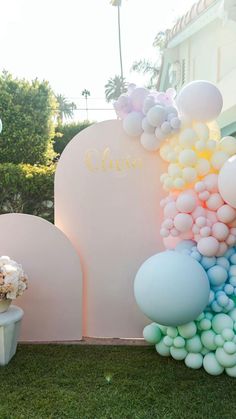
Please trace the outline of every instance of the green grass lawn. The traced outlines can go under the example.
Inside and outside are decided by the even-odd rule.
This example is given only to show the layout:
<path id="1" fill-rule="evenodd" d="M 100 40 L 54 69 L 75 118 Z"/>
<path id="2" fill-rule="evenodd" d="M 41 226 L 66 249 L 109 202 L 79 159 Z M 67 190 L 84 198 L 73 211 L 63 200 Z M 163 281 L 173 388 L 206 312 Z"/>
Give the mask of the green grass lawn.
<path id="1" fill-rule="evenodd" d="M 215 419 L 236 418 L 236 380 L 226 376 L 212 377 L 206 374 L 203 370 L 195 371 L 188 369 L 182 362 L 178 362 L 158 356 L 153 347 L 112 346 L 48 345 L 20 345 L 16 355 L 9 365 L 0 369 L 0 419 L 43 418 L 116 419 L 147 419 L 152 418 L 159 419 L 173 419 L 194 418 Z"/>

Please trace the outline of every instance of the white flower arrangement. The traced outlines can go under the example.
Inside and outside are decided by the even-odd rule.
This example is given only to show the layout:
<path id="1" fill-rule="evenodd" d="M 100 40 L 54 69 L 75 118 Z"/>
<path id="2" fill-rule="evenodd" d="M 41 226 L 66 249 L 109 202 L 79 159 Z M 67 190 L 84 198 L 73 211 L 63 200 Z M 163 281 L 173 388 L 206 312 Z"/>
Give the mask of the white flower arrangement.
<path id="1" fill-rule="evenodd" d="M 0 300 L 12 300 L 17 298 L 17 297 L 22 295 L 24 291 L 28 288 L 28 279 L 23 270 L 21 265 L 16 262 L 12 260 L 7 256 L 1 256 L 0 259 Z"/>

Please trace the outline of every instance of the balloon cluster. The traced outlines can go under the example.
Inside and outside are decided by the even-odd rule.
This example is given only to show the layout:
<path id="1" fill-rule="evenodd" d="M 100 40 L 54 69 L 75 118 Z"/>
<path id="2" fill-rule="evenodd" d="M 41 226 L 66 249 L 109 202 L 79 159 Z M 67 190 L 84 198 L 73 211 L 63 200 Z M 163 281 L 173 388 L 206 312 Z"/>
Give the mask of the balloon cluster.
<path id="1" fill-rule="evenodd" d="M 163 220 L 160 231 L 165 247 L 171 249 L 153 256 L 142 264 L 135 278 L 134 290 L 137 303 L 145 315 L 155 322 L 144 329 L 144 337 L 147 341 L 156 345 L 157 352 L 164 356 L 170 355 L 177 360 L 184 360 L 188 367 L 196 369 L 202 367 L 210 374 L 217 375 L 225 370 L 228 375 L 236 378 L 236 193 L 234 180 L 236 176 L 236 139 L 230 136 L 220 139 L 220 131 L 215 120 L 220 114 L 223 104 L 221 93 L 213 84 L 205 81 L 197 81 L 191 83 L 182 89 L 175 100 L 174 89 L 169 89 L 166 93 L 150 92 L 146 89 L 132 86 L 127 95 L 122 95 L 115 104 L 116 113 L 123 121 L 124 130 L 129 136 L 136 137 L 147 150 L 154 151 L 159 149 L 160 155 L 167 164 L 167 171 L 161 175 L 161 182 L 168 195 L 160 203 L 163 210 Z"/>
<path id="2" fill-rule="evenodd" d="M 147 88 L 137 87 L 134 85 L 130 85 L 127 94 L 122 94 L 114 104 L 117 116 L 123 120 L 123 127 L 126 133 L 132 137 L 140 137 L 140 141 L 143 147 L 149 151 L 153 151 L 159 149 L 163 141 L 173 134 L 179 131 L 181 123 L 174 101 L 175 94 L 176 94 L 174 89 L 168 89 L 166 93 L 162 92 L 149 92 Z"/>

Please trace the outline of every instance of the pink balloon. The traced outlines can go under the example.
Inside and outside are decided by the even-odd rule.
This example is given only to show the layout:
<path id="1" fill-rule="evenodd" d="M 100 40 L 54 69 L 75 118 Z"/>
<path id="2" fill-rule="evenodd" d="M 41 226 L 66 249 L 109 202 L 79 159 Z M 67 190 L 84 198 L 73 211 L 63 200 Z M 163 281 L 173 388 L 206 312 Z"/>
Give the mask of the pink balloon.
<path id="1" fill-rule="evenodd" d="M 138 111 L 142 111 L 143 105 L 145 99 L 148 95 L 149 94 L 149 90 L 145 88 L 141 87 L 136 87 L 132 92 L 130 96 L 130 98 L 133 110 Z"/>
<path id="2" fill-rule="evenodd" d="M 201 216 L 196 219 L 196 223 L 198 227 L 204 227 L 206 225 L 207 221 L 207 219 L 205 217 Z"/>
<path id="3" fill-rule="evenodd" d="M 215 256 L 219 249 L 219 243 L 217 239 L 211 236 L 210 237 L 206 237 L 202 238 L 198 241 L 197 247 L 199 251 L 202 255 L 210 257 Z"/>
<path id="4" fill-rule="evenodd" d="M 217 222 L 218 221 L 217 216 L 215 211 L 213 211 L 207 210 L 207 218 L 210 223 L 208 223 L 209 226 Z"/>
<path id="5" fill-rule="evenodd" d="M 163 239 L 163 243 L 166 249 L 175 249 L 175 248 L 179 242 L 180 243 L 182 240 L 182 239 L 178 237 L 169 236 L 169 237 Z"/>
<path id="6" fill-rule="evenodd" d="M 218 175 L 216 174 L 209 174 L 204 178 L 204 182 L 206 186 L 208 191 L 213 192 L 218 192 Z"/>
<path id="7" fill-rule="evenodd" d="M 205 190 L 205 191 L 199 193 L 199 199 L 202 201 L 207 201 L 209 199 L 210 195 L 209 191 Z"/>
<path id="8" fill-rule="evenodd" d="M 214 224 L 212 228 L 212 234 L 217 240 L 222 241 L 226 240 L 229 234 L 229 229 L 226 224 L 219 222 L 218 222 Z"/>
<path id="9" fill-rule="evenodd" d="M 200 234 L 202 237 L 206 237 L 210 236 L 211 232 L 211 228 L 207 226 L 203 227 L 200 229 Z"/>
<path id="10" fill-rule="evenodd" d="M 224 255 L 228 248 L 227 244 L 225 242 L 221 242 L 219 245 L 219 248 L 216 254 L 217 257 L 222 256 Z"/>
<path id="11" fill-rule="evenodd" d="M 209 198 L 206 202 L 206 206 L 211 210 L 213 210 L 215 211 L 219 209 L 224 203 L 224 202 L 220 194 L 218 193 L 212 193 Z"/>
<path id="12" fill-rule="evenodd" d="M 226 204 L 222 206 L 217 210 L 217 216 L 219 220 L 220 221 L 225 223 L 229 223 L 233 221 L 236 217 L 236 210 L 229 205 L 227 204 Z"/>
<path id="13" fill-rule="evenodd" d="M 196 205 L 196 200 L 194 196 L 188 193 L 184 192 L 182 193 L 180 193 L 180 194 L 176 201 L 176 208 L 181 212 L 187 213 L 191 213 L 194 209 Z"/>
<path id="14" fill-rule="evenodd" d="M 178 211 L 177 211 L 175 202 L 171 202 L 167 204 L 164 209 L 164 217 L 167 218 L 171 218 L 175 217 L 178 213 Z"/>
<path id="15" fill-rule="evenodd" d="M 205 191 L 206 187 L 204 183 L 205 182 L 200 181 L 196 183 L 195 188 L 196 192 L 199 193 Z"/>
<path id="16" fill-rule="evenodd" d="M 193 214 L 191 214 L 194 220 L 198 219 L 196 218 L 203 216 L 201 217 L 205 217 L 206 213 L 206 211 L 203 207 L 199 206 L 191 213 Z"/>
<path id="17" fill-rule="evenodd" d="M 184 233 L 185 232 L 189 231 L 192 227 L 193 223 L 193 221 L 192 217 L 188 214 L 182 213 L 180 213 L 176 215 L 174 219 L 174 224 L 177 230 Z"/>
<path id="18" fill-rule="evenodd" d="M 236 236 L 232 234 L 229 234 L 229 235 L 226 240 L 227 245 L 232 246 L 234 246 L 236 242 Z"/>

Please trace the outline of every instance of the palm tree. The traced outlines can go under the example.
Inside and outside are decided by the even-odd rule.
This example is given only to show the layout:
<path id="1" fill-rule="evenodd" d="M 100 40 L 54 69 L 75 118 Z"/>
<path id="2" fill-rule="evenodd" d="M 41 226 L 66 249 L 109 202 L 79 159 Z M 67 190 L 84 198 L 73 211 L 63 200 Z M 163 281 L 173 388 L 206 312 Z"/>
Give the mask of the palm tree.
<path id="1" fill-rule="evenodd" d="M 136 71 L 136 72 L 144 74 L 144 75 L 149 74 L 150 78 L 147 87 L 152 89 L 153 88 L 157 89 L 158 80 L 160 71 L 161 61 L 162 56 L 166 43 L 167 31 L 165 32 L 158 32 L 155 38 L 153 43 L 153 47 L 157 48 L 158 57 L 156 62 L 152 62 L 148 60 L 144 59 L 139 60 L 134 62 L 131 68 L 131 71 Z"/>
<path id="2" fill-rule="evenodd" d="M 117 75 L 113 78 L 110 78 L 105 86 L 105 95 L 107 102 L 111 102 L 113 100 L 117 100 L 119 96 L 123 93 L 127 92 L 128 84 L 122 76 Z"/>
<path id="3" fill-rule="evenodd" d="M 123 77 L 123 67 L 122 56 L 121 39 L 121 34 L 120 17 L 120 9 L 122 0 L 110 0 L 111 5 L 117 7 L 118 26 L 118 33 L 119 45 L 119 49 L 120 67 L 120 75 L 122 79 Z"/>
<path id="4" fill-rule="evenodd" d="M 68 102 L 68 101 L 63 95 L 59 94 L 55 96 L 58 103 L 57 116 L 57 123 L 58 125 L 62 125 L 63 121 L 63 118 L 73 118 L 74 111 L 76 108 L 76 107 L 75 103 L 71 102 Z"/>
<path id="5" fill-rule="evenodd" d="M 86 97 L 85 98 L 86 106 L 86 110 L 87 120 L 88 122 L 88 96 L 90 96 L 90 91 L 86 89 L 85 88 L 82 92 L 82 96 Z"/>
<path id="6" fill-rule="evenodd" d="M 144 75 L 148 74 L 150 77 L 147 87 L 150 89 L 156 88 L 159 74 L 160 72 L 160 65 L 157 61 L 156 63 L 145 59 L 141 59 L 141 60 L 136 61 L 132 64 L 131 71 L 133 71 L 144 74 Z"/>

